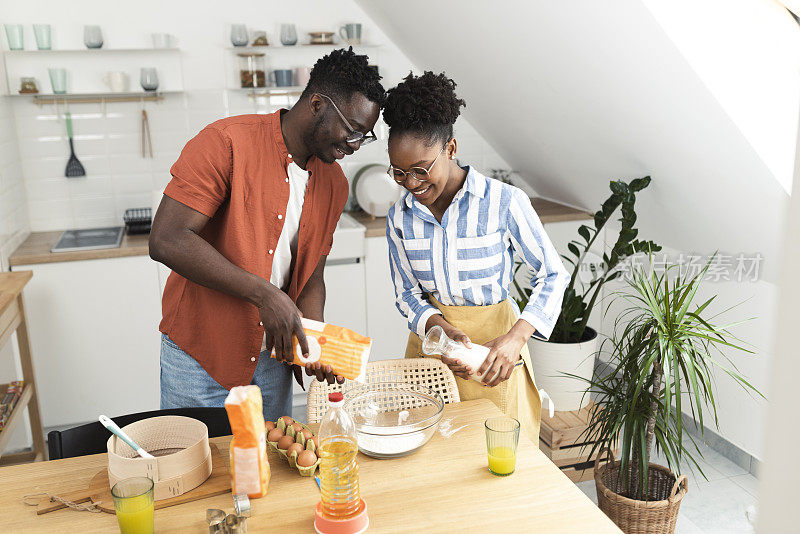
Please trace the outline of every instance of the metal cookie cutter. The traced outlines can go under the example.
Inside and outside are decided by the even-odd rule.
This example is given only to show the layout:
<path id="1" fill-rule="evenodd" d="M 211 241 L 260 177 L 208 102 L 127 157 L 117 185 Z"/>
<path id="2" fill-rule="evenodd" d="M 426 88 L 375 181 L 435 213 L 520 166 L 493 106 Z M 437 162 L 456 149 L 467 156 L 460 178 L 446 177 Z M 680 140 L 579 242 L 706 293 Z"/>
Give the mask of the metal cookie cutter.
<path id="1" fill-rule="evenodd" d="M 209 525 L 209 534 L 223 534 L 225 531 L 225 527 L 224 523 L 226 516 L 225 512 L 223 510 L 215 509 L 207 509 L 206 519 Z"/>
<path id="2" fill-rule="evenodd" d="M 224 523 L 226 531 L 224 532 L 232 534 L 247 534 L 247 527 L 246 518 L 244 517 L 233 514 L 229 514 L 225 519 Z"/>
<path id="3" fill-rule="evenodd" d="M 236 515 L 247 518 L 251 516 L 251 507 L 249 499 L 247 495 L 243 493 L 241 494 L 234 494 L 233 497 L 234 503 L 234 507 Z"/>

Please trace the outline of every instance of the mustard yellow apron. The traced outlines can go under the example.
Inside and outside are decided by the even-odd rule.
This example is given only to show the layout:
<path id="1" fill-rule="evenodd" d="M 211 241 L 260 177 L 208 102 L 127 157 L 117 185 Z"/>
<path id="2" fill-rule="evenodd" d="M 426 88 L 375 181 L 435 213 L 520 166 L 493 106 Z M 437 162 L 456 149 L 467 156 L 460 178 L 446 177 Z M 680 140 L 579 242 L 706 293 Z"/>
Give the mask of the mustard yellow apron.
<path id="1" fill-rule="evenodd" d="M 525 364 L 515 368 L 510 378 L 493 388 L 486 387 L 473 380 L 466 380 L 456 377 L 457 386 L 462 401 L 480 399 L 488 399 L 495 403 L 503 413 L 518 420 L 522 431 L 538 446 L 541 415 L 541 401 L 535 384 L 531 360 L 527 345 L 521 350 L 521 358 Z M 445 320 L 466 334 L 473 343 L 483 344 L 509 332 L 517 320 L 516 312 L 511 302 L 507 300 L 498 304 L 482 306 L 447 306 L 428 295 L 430 303 L 441 311 Z M 416 333 L 410 332 L 405 358 L 426 357 L 421 349 L 421 341 Z"/>

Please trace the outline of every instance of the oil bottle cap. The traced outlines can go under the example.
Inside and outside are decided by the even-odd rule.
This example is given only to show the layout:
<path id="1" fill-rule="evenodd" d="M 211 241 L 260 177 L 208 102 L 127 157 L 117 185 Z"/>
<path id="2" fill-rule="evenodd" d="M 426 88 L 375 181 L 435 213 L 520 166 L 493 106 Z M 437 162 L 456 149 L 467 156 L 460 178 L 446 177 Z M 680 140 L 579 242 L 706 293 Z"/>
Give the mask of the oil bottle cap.
<path id="1" fill-rule="evenodd" d="M 343 401 L 343 394 L 340 392 L 333 392 L 329 394 L 328 399 L 331 402 L 339 402 Z"/>

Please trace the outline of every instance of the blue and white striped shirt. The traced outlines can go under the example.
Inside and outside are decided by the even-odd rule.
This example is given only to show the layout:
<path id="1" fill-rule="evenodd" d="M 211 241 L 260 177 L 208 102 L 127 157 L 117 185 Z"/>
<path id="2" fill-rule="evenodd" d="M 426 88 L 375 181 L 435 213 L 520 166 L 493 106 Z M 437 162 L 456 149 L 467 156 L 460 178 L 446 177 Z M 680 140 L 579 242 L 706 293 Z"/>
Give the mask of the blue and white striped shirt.
<path id="1" fill-rule="evenodd" d="M 439 223 L 427 207 L 418 202 L 411 193 L 407 193 L 391 207 L 387 217 L 387 236 L 389 248 L 391 274 L 395 290 L 397 307 L 408 320 L 410 330 L 424 338 L 428 317 L 440 312 L 426 300 L 425 294 L 430 294 L 444 305 L 475 306 L 496 304 L 508 299 L 514 263 L 514 253 L 518 254 L 532 272 L 532 292 L 529 302 L 520 315 L 536 329 L 535 336 L 545 340 L 549 337 L 560 313 L 563 296 L 569 276 L 531 204 L 529 197 L 520 189 L 487 177 L 468 166 L 468 174 L 464 185 L 455 196 Z"/>

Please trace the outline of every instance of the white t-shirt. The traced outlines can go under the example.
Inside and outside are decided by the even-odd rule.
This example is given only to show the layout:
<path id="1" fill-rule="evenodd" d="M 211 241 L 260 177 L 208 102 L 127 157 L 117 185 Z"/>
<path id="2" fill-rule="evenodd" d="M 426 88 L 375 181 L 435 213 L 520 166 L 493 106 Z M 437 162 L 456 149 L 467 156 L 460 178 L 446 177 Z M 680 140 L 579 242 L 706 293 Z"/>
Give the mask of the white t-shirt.
<path id="1" fill-rule="evenodd" d="M 291 274 L 290 270 L 293 257 L 297 251 L 299 224 L 309 175 L 307 171 L 302 169 L 292 161 L 287 168 L 287 172 L 290 188 L 290 193 L 282 229 L 274 254 L 270 279 L 272 284 L 281 289 L 289 282 Z M 266 347 L 265 334 L 262 339 L 262 352 Z"/>
<path id="2" fill-rule="evenodd" d="M 292 162 L 287 167 L 287 174 L 289 179 L 290 193 L 284 218 L 284 224 L 275 249 L 270 279 L 270 283 L 283 290 L 291 277 L 290 269 L 292 260 L 297 251 L 299 226 L 306 189 L 309 177 L 308 171 L 301 169 L 296 163 Z"/>

